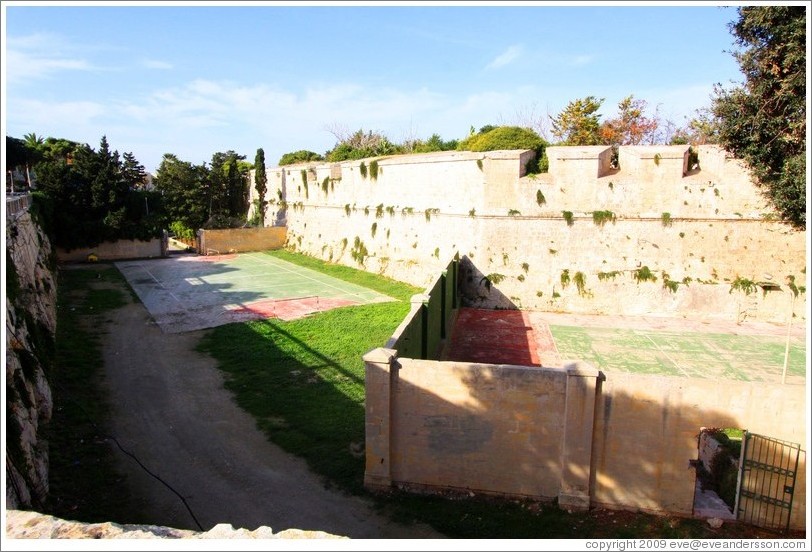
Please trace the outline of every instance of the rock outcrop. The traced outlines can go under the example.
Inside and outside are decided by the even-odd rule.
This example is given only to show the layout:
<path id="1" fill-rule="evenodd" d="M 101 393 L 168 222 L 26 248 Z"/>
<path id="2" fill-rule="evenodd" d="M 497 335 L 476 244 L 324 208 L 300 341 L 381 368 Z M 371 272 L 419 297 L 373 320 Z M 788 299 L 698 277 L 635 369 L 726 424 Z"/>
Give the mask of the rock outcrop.
<path id="1" fill-rule="evenodd" d="M 53 358 L 56 323 L 56 284 L 52 248 L 47 236 L 26 211 L 8 217 L 6 223 L 6 271 L 7 275 L 6 296 L 6 467 L 7 473 L 6 508 L 41 507 L 48 495 L 48 447 L 43 435 L 43 425 L 50 420 L 53 404 L 47 373 Z"/>
<path id="2" fill-rule="evenodd" d="M 274 533 L 270 527 L 262 526 L 254 530 L 236 529 L 228 524 L 219 524 L 205 532 L 200 532 L 148 525 L 121 525 L 113 523 L 84 523 L 65 520 L 31 511 L 8 510 L 7 515 L 6 538 L 17 539 L 331 539 L 346 538 L 319 531 L 307 531 L 296 529 L 289 529 Z"/>

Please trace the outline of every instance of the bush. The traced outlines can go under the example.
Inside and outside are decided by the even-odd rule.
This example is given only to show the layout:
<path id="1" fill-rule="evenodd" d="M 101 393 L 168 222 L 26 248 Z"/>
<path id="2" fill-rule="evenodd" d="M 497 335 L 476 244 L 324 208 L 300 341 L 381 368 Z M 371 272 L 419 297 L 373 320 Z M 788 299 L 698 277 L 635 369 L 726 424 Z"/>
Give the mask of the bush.
<path id="1" fill-rule="evenodd" d="M 301 150 L 284 154 L 280 159 L 278 164 L 281 166 L 313 161 L 323 161 L 324 157 L 317 153 L 307 150 Z"/>
<path id="2" fill-rule="evenodd" d="M 463 151 L 472 151 L 476 152 L 502 150 L 533 150 L 536 154 L 534 158 L 525 169 L 528 174 L 533 174 L 546 171 L 548 165 L 544 151 L 549 144 L 535 132 L 526 128 L 510 126 L 502 126 L 490 129 L 483 127 L 479 133 L 468 137 L 458 144 L 457 149 Z"/>

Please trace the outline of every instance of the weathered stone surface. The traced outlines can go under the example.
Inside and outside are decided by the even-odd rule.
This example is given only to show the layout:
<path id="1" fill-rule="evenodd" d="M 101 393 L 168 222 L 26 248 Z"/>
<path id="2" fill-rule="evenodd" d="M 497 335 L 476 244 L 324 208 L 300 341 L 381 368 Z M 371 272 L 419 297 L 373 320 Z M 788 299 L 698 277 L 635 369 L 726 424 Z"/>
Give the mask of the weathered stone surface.
<path id="1" fill-rule="evenodd" d="M 270 527 L 262 526 L 252 531 L 241 528 L 236 529 L 228 524 L 219 524 L 205 532 L 200 532 L 150 525 L 122 525 L 114 523 L 85 523 L 66 520 L 32 511 L 7 510 L 6 538 L 14 539 L 334 539 L 347 538 L 319 531 L 306 531 L 295 529 L 290 529 L 274 533 Z"/>
<path id="2" fill-rule="evenodd" d="M 43 503 L 48 493 L 48 447 L 41 435 L 42 425 L 50 420 L 53 406 L 51 391 L 43 367 L 44 357 L 48 354 L 46 342 L 53 340 L 56 327 L 56 284 L 50 261 L 51 247 L 48 239 L 26 212 L 7 219 L 6 225 L 8 272 L 6 291 L 6 351 L 7 433 L 6 438 L 8 483 L 6 487 L 6 507 L 31 507 Z"/>

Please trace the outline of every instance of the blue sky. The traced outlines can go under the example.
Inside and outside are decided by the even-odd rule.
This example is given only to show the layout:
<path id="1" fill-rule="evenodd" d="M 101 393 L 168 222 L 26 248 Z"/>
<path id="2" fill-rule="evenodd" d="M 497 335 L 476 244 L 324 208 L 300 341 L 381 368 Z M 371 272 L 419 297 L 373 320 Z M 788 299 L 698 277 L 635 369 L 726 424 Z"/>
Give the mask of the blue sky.
<path id="1" fill-rule="evenodd" d="M 26 133 L 72 139 L 97 147 L 103 134 L 118 152 L 130 151 L 153 173 L 165 152 L 194 163 L 209 162 L 214 152 L 234 150 L 253 161 L 257 148 L 264 148 L 268 165 L 275 165 L 283 153 L 304 149 L 325 153 L 337 142 L 332 131 L 372 130 L 382 132 L 394 142 L 440 134 L 445 140 L 465 138 L 470 128 L 491 124 L 519 124 L 557 114 L 572 100 L 592 95 L 604 99 L 603 118 L 614 116 L 618 101 L 631 94 L 680 126 L 699 108 L 708 106 L 714 83 L 740 82 L 743 78 L 730 51 L 735 47 L 727 25 L 736 19 L 736 9 L 697 3 L 673 6 L 594 4 L 505 4 L 318 5 L 253 3 L 218 5 L 123 3 L 69 5 L 3 2 L 3 124 L 6 135 L 21 137 Z"/>

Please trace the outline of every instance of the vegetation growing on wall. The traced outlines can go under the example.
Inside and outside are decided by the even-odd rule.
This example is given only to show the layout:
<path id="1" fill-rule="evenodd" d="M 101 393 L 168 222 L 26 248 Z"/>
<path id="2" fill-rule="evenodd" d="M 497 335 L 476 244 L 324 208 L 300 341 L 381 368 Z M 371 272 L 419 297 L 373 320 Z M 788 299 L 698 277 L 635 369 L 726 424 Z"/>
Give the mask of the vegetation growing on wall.
<path id="1" fill-rule="evenodd" d="M 566 222 L 567 226 L 572 226 L 574 223 L 573 213 L 570 211 L 562 211 L 562 215 L 564 219 Z"/>
<path id="2" fill-rule="evenodd" d="M 661 216 L 661 222 L 663 227 L 670 227 L 672 224 L 671 218 L 671 214 L 668 212 L 663 212 Z"/>
<path id="3" fill-rule="evenodd" d="M 573 281 L 576 286 L 579 296 L 583 296 L 586 295 L 585 276 L 583 272 L 579 271 L 573 275 Z"/>
<path id="4" fill-rule="evenodd" d="M 620 273 L 620 271 L 616 271 L 602 272 L 598 272 L 597 276 L 599 280 L 599 281 L 614 280 Z"/>
<path id="5" fill-rule="evenodd" d="M 562 288 L 567 288 L 570 282 L 570 278 L 569 269 L 564 269 L 561 274 L 560 277 L 560 282 L 562 286 Z"/>
<path id="6" fill-rule="evenodd" d="M 539 188 L 536 193 L 536 203 L 540 206 L 546 204 L 546 199 L 541 190 Z"/>
<path id="7" fill-rule="evenodd" d="M 359 166 L 359 170 L 362 177 L 366 178 L 368 173 L 367 168 L 367 167 L 364 161 L 362 161 Z"/>
<path id="8" fill-rule="evenodd" d="M 594 224 L 601 227 L 605 225 L 608 222 L 615 222 L 616 218 L 615 214 L 611 211 L 605 210 L 599 211 L 593 211 L 592 216 Z"/>
<path id="9" fill-rule="evenodd" d="M 638 284 L 642 282 L 650 281 L 653 282 L 657 280 L 657 277 L 651 271 L 648 266 L 644 265 L 638 269 L 633 273 L 634 278 Z"/>
<path id="10" fill-rule="evenodd" d="M 369 255 L 368 251 L 365 245 L 358 235 L 354 240 L 354 244 L 351 250 L 351 256 L 359 265 L 364 266 L 365 264 L 365 260 Z"/>
<path id="11" fill-rule="evenodd" d="M 369 174 L 371 179 L 373 180 L 377 180 L 379 172 L 379 169 L 378 160 L 373 160 L 370 162 L 369 169 Z"/>
<path id="12" fill-rule="evenodd" d="M 752 280 L 738 276 L 732 281 L 729 292 L 738 291 L 745 293 L 745 295 L 749 295 L 756 291 L 757 284 Z"/>

